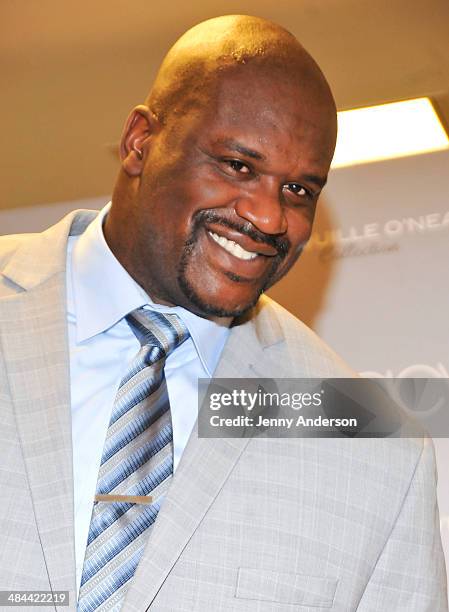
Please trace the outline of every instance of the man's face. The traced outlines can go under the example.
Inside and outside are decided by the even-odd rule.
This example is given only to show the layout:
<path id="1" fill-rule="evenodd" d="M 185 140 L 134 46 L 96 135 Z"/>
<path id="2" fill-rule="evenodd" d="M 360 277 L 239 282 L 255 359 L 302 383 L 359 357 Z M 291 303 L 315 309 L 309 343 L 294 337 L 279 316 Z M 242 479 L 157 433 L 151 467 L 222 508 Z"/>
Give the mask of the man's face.
<path id="1" fill-rule="evenodd" d="M 331 106 L 316 99 L 312 89 L 247 71 L 237 71 L 222 78 L 212 96 L 198 109 L 171 114 L 160 131 L 149 138 L 145 164 L 134 200 L 134 221 L 128 229 L 134 234 L 133 251 L 137 279 L 155 301 L 182 306 L 202 316 L 236 316 L 254 305 L 261 293 L 282 277 L 296 261 L 310 235 L 318 195 L 327 175 L 335 142 L 335 115 Z"/>

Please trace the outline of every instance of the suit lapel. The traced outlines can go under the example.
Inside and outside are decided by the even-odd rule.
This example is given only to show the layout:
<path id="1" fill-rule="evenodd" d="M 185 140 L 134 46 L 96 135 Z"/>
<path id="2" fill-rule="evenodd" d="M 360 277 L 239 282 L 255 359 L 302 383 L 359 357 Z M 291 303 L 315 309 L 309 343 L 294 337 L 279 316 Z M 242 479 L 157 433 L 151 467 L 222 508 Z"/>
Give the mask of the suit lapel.
<path id="1" fill-rule="evenodd" d="M 248 439 L 214 439 L 198 438 L 196 426 L 191 435 L 142 557 L 125 599 L 123 608 L 130 611 L 144 611 L 151 605 L 163 583 L 227 480 L 249 441 Z M 214 375 L 218 378 L 252 378 L 274 371 L 281 376 L 281 371 L 272 358 L 268 347 L 282 341 L 281 329 L 267 326 L 258 326 L 258 322 L 263 322 L 259 312 L 256 317 L 240 321 L 232 330 Z"/>

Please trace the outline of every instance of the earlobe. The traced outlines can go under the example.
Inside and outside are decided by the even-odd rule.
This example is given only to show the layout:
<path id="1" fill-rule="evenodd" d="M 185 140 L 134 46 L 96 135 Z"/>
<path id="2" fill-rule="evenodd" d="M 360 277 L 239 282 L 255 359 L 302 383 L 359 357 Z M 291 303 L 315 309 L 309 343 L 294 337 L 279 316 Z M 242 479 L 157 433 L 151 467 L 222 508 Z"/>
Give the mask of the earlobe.
<path id="1" fill-rule="evenodd" d="M 141 174 L 144 165 L 145 149 L 147 143 L 154 130 L 154 118 L 149 108 L 143 105 L 139 105 L 133 109 L 126 122 L 123 132 L 120 147 L 120 154 L 123 169 L 128 175 L 133 177 Z"/>

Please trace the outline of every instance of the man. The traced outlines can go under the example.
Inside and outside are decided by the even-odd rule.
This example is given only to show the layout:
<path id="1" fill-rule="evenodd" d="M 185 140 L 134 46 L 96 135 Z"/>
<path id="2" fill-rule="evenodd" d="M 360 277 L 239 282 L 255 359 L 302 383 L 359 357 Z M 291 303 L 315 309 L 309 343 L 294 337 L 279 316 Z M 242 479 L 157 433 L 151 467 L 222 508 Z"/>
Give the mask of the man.
<path id="1" fill-rule="evenodd" d="M 351 371 L 302 324 L 261 294 L 290 270 L 310 235 L 316 203 L 327 176 L 336 140 L 336 105 L 319 67 L 289 32 L 263 19 L 231 15 L 202 23 L 185 34 L 168 53 L 146 102 L 132 110 L 121 139 L 121 167 L 110 205 L 99 214 L 78 210 L 42 235 L 5 237 L 1 241 L 0 363 L 2 534 L 0 588 L 69 591 L 70 609 L 88 610 L 223 611 L 349 610 L 386 612 L 447 610 L 444 565 L 438 529 L 433 450 L 428 440 L 199 439 L 195 427 L 197 377 L 351 377 Z M 123 426 L 133 428 L 136 402 L 140 419 L 160 410 L 148 429 L 129 436 L 114 456 L 113 445 Z M 142 445 L 156 445 L 162 422 L 168 436 L 143 466 L 128 469 L 131 445 L 136 458 Z M 152 387 L 129 407 L 135 385 L 145 385 L 150 378 Z M 126 489 L 109 484 L 114 478 L 134 483 Z M 154 477 L 160 479 L 142 492 L 143 482 Z"/>

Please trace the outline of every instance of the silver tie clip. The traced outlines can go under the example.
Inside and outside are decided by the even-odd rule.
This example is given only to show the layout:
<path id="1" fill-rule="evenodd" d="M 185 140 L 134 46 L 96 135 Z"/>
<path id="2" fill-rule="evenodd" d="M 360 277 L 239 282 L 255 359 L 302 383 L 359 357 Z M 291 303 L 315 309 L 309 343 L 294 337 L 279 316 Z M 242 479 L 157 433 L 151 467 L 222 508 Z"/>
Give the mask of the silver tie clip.
<path id="1" fill-rule="evenodd" d="M 124 495 L 112 494 L 96 494 L 94 498 L 94 502 L 116 502 L 138 504 L 152 504 L 152 497 L 150 496 Z"/>

